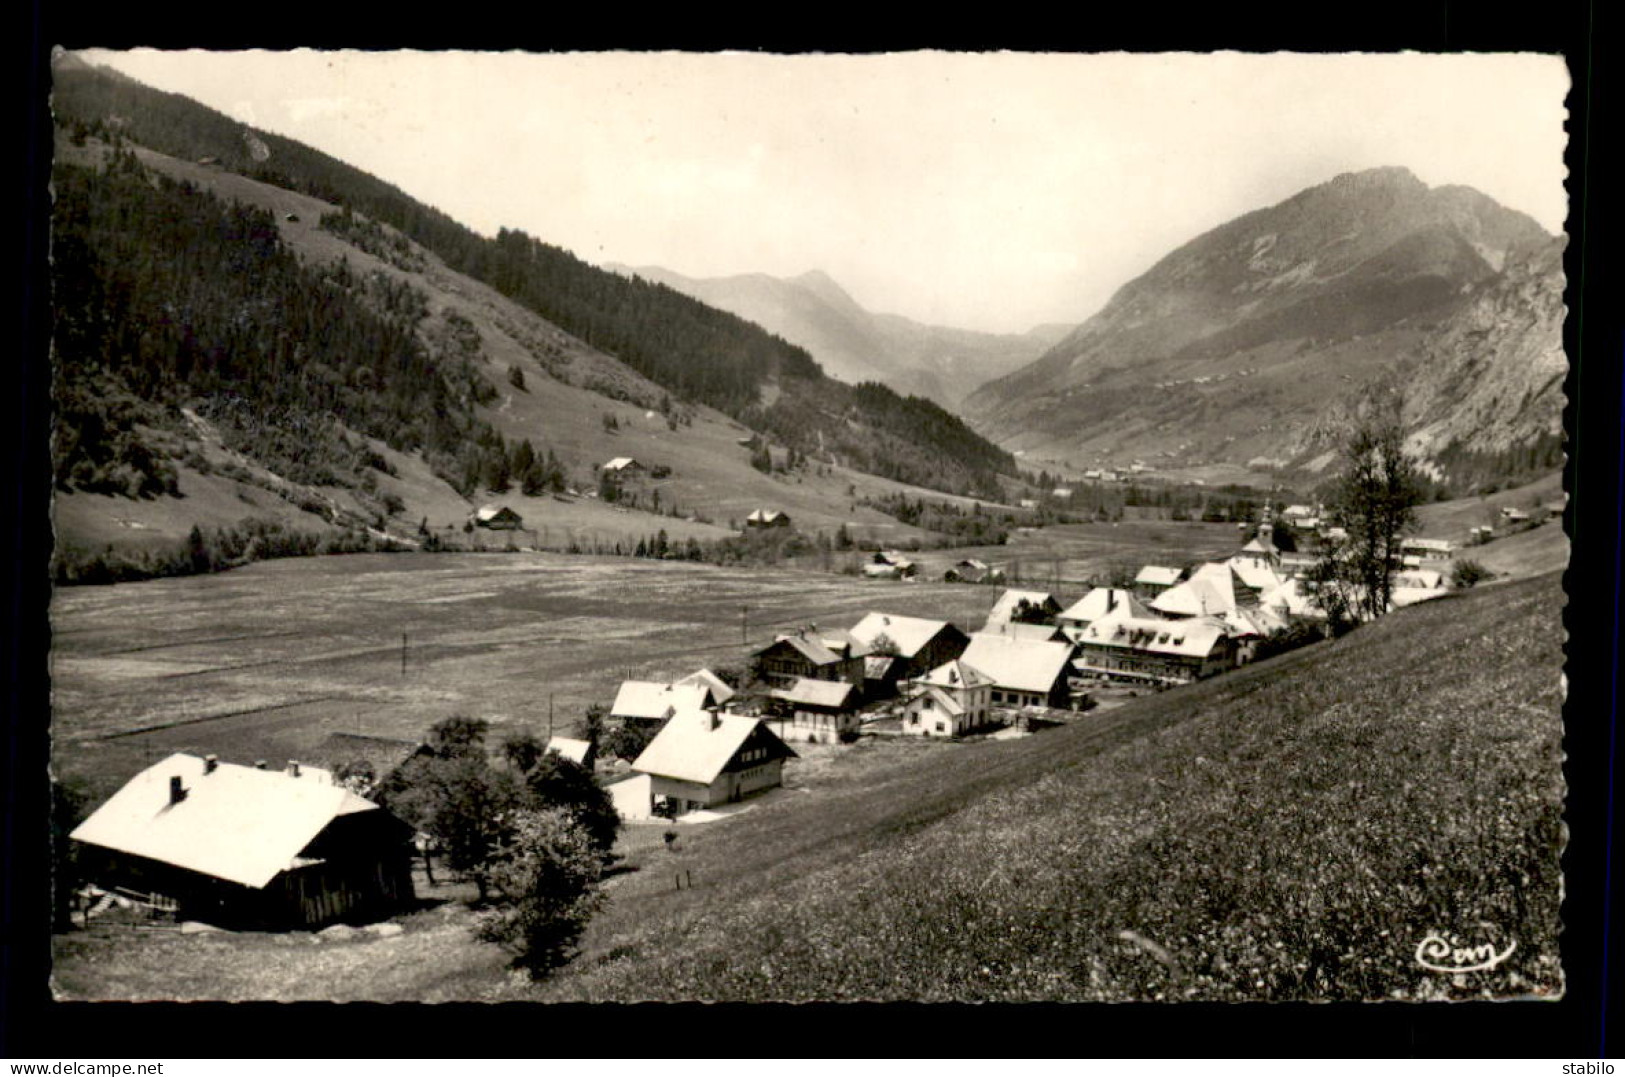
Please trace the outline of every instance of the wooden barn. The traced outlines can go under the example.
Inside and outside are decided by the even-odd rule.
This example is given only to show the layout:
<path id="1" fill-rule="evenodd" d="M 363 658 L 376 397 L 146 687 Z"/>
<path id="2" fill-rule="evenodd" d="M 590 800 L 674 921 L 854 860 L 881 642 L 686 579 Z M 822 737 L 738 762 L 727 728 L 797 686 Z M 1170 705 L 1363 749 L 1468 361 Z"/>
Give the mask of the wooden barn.
<path id="1" fill-rule="evenodd" d="M 847 682 L 801 678 L 787 688 L 773 690 L 770 695 L 777 703 L 777 711 L 788 712 L 789 718 L 773 722 L 781 738 L 788 740 L 801 740 L 817 743 L 834 743 L 844 734 L 856 733 L 860 723 L 857 709 L 861 693 L 857 687 Z"/>
<path id="2" fill-rule="evenodd" d="M 138 773 L 73 832 L 89 878 L 102 886 L 144 896 L 175 908 L 179 916 L 237 928 L 308 929 L 337 921 L 362 922 L 383 918 L 410 905 L 415 898 L 410 875 L 413 829 L 389 812 L 334 783 L 327 772 L 292 763 L 282 772 L 222 763 L 178 752 Z"/>
<path id="3" fill-rule="evenodd" d="M 877 612 L 870 612 L 850 630 L 850 635 L 860 643 L 867 654 L 894 655 L 903 659 L 902 666 L 895 671 L 896 678 L 916 678 L 960 655 L 968 643 L 967 635 L 948 621 Z"/>
<path id="4" fill-rule="evenodd" d="M 523 527 L 522 517 L 509 507 L 488 505 L 480 508 L 474 515 L 475 526 L 496 530 L 517 530 Z"/>
<path id="5" fill-rule="evenodd" d="M 783 511 L 758 508 L 748 515 L 746 519 L 746 528 L 789 528 L 792 524 L 790 516 Z"/>
<path id="6" fill-rule="evenodd" d="M 652 797 L 665 800 L 678 814 L 739 800 L 782 784 L 783 762 L 797 754 L 759 719 L 700 710 L 686 710 L 674 715 L 633 763 L 634 770 L 650 776 Z"/>
<path id="7" fill-rule="evenodd" d="M 792 634 L 781 635 L 772 643 L 754 652 L 750 658 L 758 677 L 772 686 L 788 687 L 800 678 L 847 682 L 861 687 L 864 683 L 865 666 L 864 655 L 852 646 L 832 648 L 814 632 L 805 630 Z"/>

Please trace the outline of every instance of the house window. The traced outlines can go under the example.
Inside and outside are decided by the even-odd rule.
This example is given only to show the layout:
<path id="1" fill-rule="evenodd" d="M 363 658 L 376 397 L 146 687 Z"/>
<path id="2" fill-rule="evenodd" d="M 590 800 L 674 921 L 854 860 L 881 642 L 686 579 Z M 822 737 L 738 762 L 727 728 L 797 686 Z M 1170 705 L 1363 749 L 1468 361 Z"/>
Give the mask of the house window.
<path id="1" fill-rule="evenodd" d="M 939 734 L 946 733 L 947 729 L 945 723 L 939 721 L 936 725 L 936 730 Z"/>

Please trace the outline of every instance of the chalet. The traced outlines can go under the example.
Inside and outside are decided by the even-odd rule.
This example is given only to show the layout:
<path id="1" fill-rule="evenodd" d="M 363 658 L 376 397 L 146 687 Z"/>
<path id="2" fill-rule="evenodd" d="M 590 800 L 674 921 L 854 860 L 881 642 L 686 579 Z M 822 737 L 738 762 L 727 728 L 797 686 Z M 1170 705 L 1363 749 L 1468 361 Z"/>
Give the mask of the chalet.
<path id="1" fill-rule="evenodd" d="M 1041 592 L 1010 589 L 1001 593 L 988 615 L 986 625 L 990 626 L 1015 619 L 1018 610 L 1024 602 L 1030 610 L 1035 609 L 1042 620 L 1052 620 L 1061 610 L 1061 606 L 1054 596 L 1046 592 Z"/>
<path id="2" fill-rule="evenodd" d="M 954 660 L 932 670 L 925 676 L 909 684 L 909 697 L 902 714 L 901 729 L 904 734 L 926 736 L 958 736 L 984 728 L 992 722 L 992 678 L 961 661 Z"/>
<path id="3" fill-rule="evenodd" d="M 1301 578 L 1308 574 L 1319 559 L 1314 555 L 1306 553 L 1285 552 L 1280 555 L 1278 570 L 1283 579 Z"/>
<path id="4" fill-rule="evenodd" d="M 1448 559 L 1454 556 L 1454 544 L 1448 540 L 1411 537 L 1402 539 L 1400 546 L 1402 554 L 1412 555 L 1425 559 Z"/>
<path id="5" fill-rule="evenodd" d="M 1153 598 L 1179 583 L 1183 573 L 1181 569 L 1155 565 L 1146 565 L 1141 568 L 1134 581 L 1134 587 L 1143 597 Z"/>
<path id="6" fill-rule="evenodd" d="M 850 635 L 862 645 L 867 654 L 894 654 L 904 661 L 897 674 L 900 678 L 914 678 L 960 655 L 968 642 L 968 637 L 957 627 L 946 621 L 875 612 L 871 612 L 850 630 Z"/>
<path id="7" fill-rule="evenodd" d="M 1509 506 L 1501 509 L 1501 515 L 1505 521 L 1514 523 L 1519 522 L 1527 522 L 1530 518 L 1529 513 L 1521 509 Z"/>
<path id="8" fill-rule="evenodd" d="M 775 528 L 791 526 L 791 519 L 788 514 L 778 510 L 759 509 L 750 513 L 746 520 L 746 527 L 751 528 Z"/>
<path id="9" fill-rule="evenodd" d="M 505 506 L 486 505 L 477 510 L 473 518 L 475 526 L 496 530 L 515 530 L 523 527 L 522 517 L 512 509 Z"/>
<path id="10" fill-rule="evenodd" d="M 1034 510 L 1038 508 L 1039 504 L 1038 500 L 1030 498 L 1023 498 L 1018 501 L 1019 507 L 1023 509 Z"/>
<path id="11" fill-rule="evenodd" d="M 1075 641 L 1082 630 L 1095 621 L 1121 610 L 1128 610 L 1133 616 L 1148 617 L 1154 616 L 1132 592 L 1123 589 L 1104 587 L 1095 587 L 1083 598 L 1057 615 L 1057 623 L 1066 639 Z"/>
<path id="12" fill-rule="evenodd" d="M 859 725 L 857 710 L 860 694 L 856 686 L 844 681 L 830 681 L 800 678 L 787 688 L 775 689 L 770 694 L 779 704 L 778 709 L 788 712 L 788 722 L 774 722 L 779 735 L 786 740 L 802 740 L 815 743 L 834 743 L 844 734 L 856 733 Z"/>
<path id="13" fill-rule="evenodd" d="M 726 705 L 736 694 L 735 689 L 728 685 L 720 676 L 708 669 L 702 669 L 672 683 L 675 688 L 692 685 L 700 685 L 707 691 L 707 697 L 702 706 L 708 708 Z"/>
<path id="14" fill-rule="evenodd" d="M 780 635 L 770 644 L 752 653 L 751 660 L 758 677 L 772 686 L 787 687 L 800 677 L 831 681 L 844 681 L 860 687 L 864 682 L 864 653 L 851 653 L 860 647 L 831 648 L 811 630 L 802 630 L 796 633 Z"/>
<path id="15" fill-rule="evenodd" d="M 652 797 L 665 800 L 678 814 L 737 800 L 781 785 L 783 762 L 797 754 L 759 719 L 699 710 L 685 710 L 675 714 L 632 764 L 633 770 L 649 776 Z"/>
<path id="16" fill-rule="evenodd" d="M 1066 708 L 1070 701 L 1068 677 L 1073 648 L 1069 643 L 1028 641 L 991 633 L 980 632 L 972 635 L 962 658 L 964 663 L 982 673 L 992 681 L 991 702 L 996 705 Z"/>
<path id="17" fill-rule="evenodd" d="M 885 578 L 900 579 L 913 577 L 917 571 L 915 564 L 896 551 L 877 551 L 869 563 L 863 566 L 863 575 L 870 578 Z"/>
<path id="18" fill-rule="evenodd" d="M 624 477 L 628 477 L 642 473 L 646 470 L 643 464 L 630 457 L 615 457 L 600 466 L 602 472 Z"/>
<path id="19" fill-rule="evenodd" d="M 548 740 L 545 751 L 551 754 L 556 754 L 575 763 L 591 769 L 594 765 L 596 752 L 591 741 L 555 736 Z"/>
<path id="20" fill-rule="evenodd" d="M 1062 500 L 1068 499 L 1072 497 L 1074 492 L 1072 488 L 1068 487 L 1055 487 L 1052 492 L 1052 496 L 1057 499 Z"/>
<path id="21" fill-rule="evenodd" d="M 1078 657 L 1075 667 L 1078 672 L 1119 680 L 1140 680 L 1166 684 L 1183 683 L 1221 673 L 1235 664 L 1237 643 L 1225 625 L 1210 617 L 1176 621 L 1130 615 L 1126 610 L 1091 623 L 1077 638 Z"/>
<path id="22" fill-rule="evenodd" d="M 677 711 L 687 709 L 702 709 L 716 704 L 715 698 L 706 686 L 699 684 L 669 684 L 645 681 L 625 681 L 621 685 L 610 711 L 610 717 L 623 722 L 649 724 L 666 721 Z"/>
<path id="23" fill-rule="evenodd" d="M 978 583 L 1003 581 L 1004 575 L 1003 570 L 977 559 L 962 559 L 944 573 L 944 582 L 957 582 Z"/>
<path id="24" fill-rule="evenodd" d="M 352 921 L 385 917 L 412 903 L 414 897 L 410 872 L 413 829 L 377 805 L 334 783 L 326 771 L 291 763 L 285 772 L 219 763 L 215 758 L 176 753 L 137 774 L 72 832 L 89 878 L 110 889 L 141 895 L 184 918 L 236 927 L 306 929 L 339 920 Z"/>

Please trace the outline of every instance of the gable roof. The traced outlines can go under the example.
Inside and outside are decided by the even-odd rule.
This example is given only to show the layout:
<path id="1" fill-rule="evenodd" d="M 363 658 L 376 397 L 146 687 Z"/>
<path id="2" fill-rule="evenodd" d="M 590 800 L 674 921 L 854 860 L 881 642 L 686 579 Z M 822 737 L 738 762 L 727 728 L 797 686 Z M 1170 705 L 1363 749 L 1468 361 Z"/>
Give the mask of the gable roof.
<path id="1" fill-rule="evenodd" d="M 603 470 L 625 470 L 631 468 L 642 467 L 634 458 L 622 456 L 611 459 L 602 466 Z"/>
<path id="2" fill-rule="evenodd" d="M 683 710 L 674 715 L 632 764 L 632 769 L 645 773 L 679 780 L 710 784 L 727 767 L 754 732 L 770 739 L 779 757 L 796 757 L 795 753 L 756 718 L 694 710 Z"/>
<path id="3" fill-rule="evenodd" d="M 1154 611 L 1185 616 L 1217 615 L 1232 612 L 1237 608 L 1234 571 L 1228 564 L 1211 562 L 1201 566 L 1190 578 L 1164 592 L 1151 601 L 1150 605 Z"/>
<path id="4" fill-rule="evenodd" d="M 954 718 L 964 713 L 966 709 L 953 695 L 939 687 L 928 685 L 923 687 L 908 699 L 906 706 L 911 707 L 915 705 L 917 701 L 925 697 L 930 697 L 947 713 Z"/>
<path id="5" fill-rule="evenodd" d="M 1096 587 L 1085 596 L 1056 616 L 1059 621 L 1090 622 L 1117 610 L 1126 609 L 1138 616 L 1150 616 L 1149 612 L 1133 593 L 1125 589 L 1102 587 Z"/>
<path id="6" fill-rule="evenodd" d="M 699 709 L 704 706 L 707 689 L 699 684 L 681 684 L 673 685 L 644 681 L 626 681 L 621 684 L 610 712 L 612 716 L 645 719 L 665 719 L 676 710 L 688 708 Z"/>
<path id="7" fill-rule="evenodd" d="M 794 704 L 798 703 L 835 708 L 851 705 L 856 686 L 846 681 L 831 681 L 809 678 L 798 678 L 789 688 L 773 690 L 770 695 Z"/>
<path id="8" fill-rule="evenodd" d="M 992 633 L 975 633 L 970 638 L 970 644 L 962 656 L 963 662 L 989 677 L 997 687 L 1034 692 L 1048 692 L 1065 673 L 1072 654 L 1072 647 L 1068 643 L 1031 641 Z"/>
<path id="9" fill-rule="evenodd" d="M 546 746 L 546 751 L 558 754 L 578 764 L 585 765 L 586 758 L 591 748 L 590 741 L 556 736 L 549 739 Z"/>
<path id="10" fill-rule="evenodd" d="M 986 623 L 1007 622 L 1013 617 L 1020 602 L 1024 600 L 1031 604 L 1055 611 L 1059 611 L 1060 605 L 1053 595 L 1044 592 L 1008 589 L 1001 593 L 988 615 Z"/>
<path id="11" fill-rule="evenodd" d="M 899 654 L 905 657 L 913 657 L 943 630 L 952 627 L 948 621 L 876 612 L 870 612 L 849 631 L 850 635 L 870 649 L 881 635 L 888 637 L 897 647 Z"/>
<path id="12" fill-rule="evenodd" d="M 1135 583 L 1144 585 L 1165 586 L 1172 586 L 1178 583 L 1182 571 L 1178 568 L 1154 565 L 1145 565 L 1141 569 L 1135 579 Z"/>
<path id="13" fill-rule="evenodd" d="M 520 515 L 508 506 L 486 505 L 478 509 L 475 515 L 476 519 L 483 522 L 498 518 L 505 515 L 518 519 Z"/>
<path id="14" fill-rule="evenodd" d="M 779 510 L 771 510 L 758 508 L 748 515 L 747 522 L 771 523 L 781 518 L 788 520 L 788 514 Z"/>
<path id="15" fill-rule="evenodd" d="M 185 753 L 176 753 L 138 773 L 70 834 L 74 840 L 172 865 L 258 889 L 289 868 L 300 852 L 338 816 L 382 809 L 332 782 L 329 773 L 315 768 L 303 768 L 300 776 L 221 762 L 208 774 L 204 758 Z M 181 777 L 186 796 L 178 804 L 170 804 L 170 778 Z"/>
<path id="16" fill-rule="evenodd" d="M 839 662 L 843 660 L 842 656 L 836 653 L 819 640 L 811 638 L 801 633 L 778 635 L 773 642 L 757 650 L 754 654 L 760 655 L 780 644 L 788 644 L 814 665 L 821 666 Z"/>

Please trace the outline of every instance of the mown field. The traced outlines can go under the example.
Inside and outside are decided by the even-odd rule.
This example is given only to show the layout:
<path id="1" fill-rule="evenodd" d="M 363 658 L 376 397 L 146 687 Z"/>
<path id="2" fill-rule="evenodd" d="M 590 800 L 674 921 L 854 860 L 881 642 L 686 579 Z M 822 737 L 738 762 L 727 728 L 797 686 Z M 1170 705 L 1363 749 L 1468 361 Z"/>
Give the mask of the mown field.
<path id="1" fill-rule="evenodd" d="M 470 938 L 467 913 L 454 903 L 403 918 L 404 936 L 313 945 L 304 937 L 67 934 L 58 940 L 57 988 L 69 997 L 600 1000 L 800 1000 L 1419 999 L 1557 995 L 1563 987 L 1557 948 L 1561 811 L 1561 584 L 1557 575 L 1489 587 L 1413 607 L 1353 633 L 1201 684 L 1142 699 L 1025 740 L 921 746 L 870 739 L 791 764 L 789 790 L 725 821 L 684 828 L 674 851 L 649 838 L 659 827 L 628 828 L 623 868 L 575 963 L 538 985 L 505 974 L 502 953 Z M 140 614 L 162 609 L 184 662 L 263 652 L 269 664 L 216 673 L 215 704 L 255 691 L 351 688 L 374 722 L 404 729 L 452 704 L 475 713 L 535 713 L 535 692 L 573 682 L 583 698 L 619 678 L 613 650 L 622 647 L 648 670 L 669 659 L 676 673 L 696 662 L 742 599 L 788 617 L 839 622 L 870 606 L 954 616 L 952 601 L 990 601 L 986 588 L 886 585 L 816 576 L 783 579 L 690 566 L 491 556 L 462 558 L 459 580 L 445 559 L 331 558 L 279 575 L 277 563 L 219 577 L 69 593 L 62 615 L 83 661 L 59 724 L 59 754 L 79 774 L 136 738 L 94 739 L 147 720 L 121 697 L 118 645 L 137 645 Z M 385 623 L 433 624 L 436 607 L 461 607 L 416 687 L 390 685 Z M 1422 967 L 1417 952 L 1429 937 L 1509 954 L 1490 970 L 1448 974 Z M 222 742 L 277 722 L 274 712 L 247 725 L 205 721 L 167 734 Z M 343 707 L 311 708 L 305 724 L 338 718 Z M 564 603 L 582 606 L 568 632 L 559 627 Z M 525 634 L 556 633 L 545 649 Z M 204 642 L 251 630 L 251 640 Z M 674 889 L 679 870 L 695 888 Z"/>

